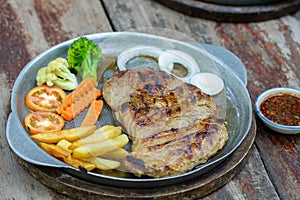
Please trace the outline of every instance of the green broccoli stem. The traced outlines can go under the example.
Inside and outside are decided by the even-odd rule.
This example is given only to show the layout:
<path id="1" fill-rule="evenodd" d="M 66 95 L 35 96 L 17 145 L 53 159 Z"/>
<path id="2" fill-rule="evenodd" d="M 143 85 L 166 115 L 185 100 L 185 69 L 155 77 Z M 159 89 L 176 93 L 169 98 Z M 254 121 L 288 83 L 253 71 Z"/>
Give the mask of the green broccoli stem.
<path id="1" fill-rule="evenodd" d="M 82 79 L 89 78 L 89 77 L 97 79 L 97 70 L 100 58 L 101 57 L 99 53 L 96 48 L 91 51 L 88 51 L 85 56 L 85 57 L 82 61 L 82 63 L 80 71 L 82 78 Z"/>

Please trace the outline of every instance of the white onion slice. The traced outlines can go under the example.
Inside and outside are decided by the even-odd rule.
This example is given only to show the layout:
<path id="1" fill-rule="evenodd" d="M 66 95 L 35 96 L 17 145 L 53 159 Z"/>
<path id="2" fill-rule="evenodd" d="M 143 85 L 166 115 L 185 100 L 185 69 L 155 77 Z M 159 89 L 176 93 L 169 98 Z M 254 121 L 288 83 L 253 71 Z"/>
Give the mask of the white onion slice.
<path id="1" fill-rule="evenodd" d="M 161 70 L 173 75 L 182 80 L 188 83 L 192 76 L 200 71 L 199 67 L 196 61 L 189 55 L 181 51 L 177 50 L 167 50 L 160 55 L 158 59 L 158 63 Z M 178 75 L 172 73 L 172 69 L 173 69 L 175 63 L 178 63 L 185 67 L 188 70 L 187 75 L 183 76 L 184 77 L 176 76 Z"/>
<path id="2" fill-rule="evenodd" d="M 201 89 L 204 93 L 211 95 L 215 95 L 219 93 L 223 90 L 224 86 L 223 80 L 218 76 L 216 74 L 210 73 L 197 73 L 191 78 L 190 83 L 196 86 Z"/>
<path id="3" fill-rule="evenodd" d="M 160 54 L 164 51 L 159 48 L 148 46 L 138 46 L 131 48 L 127 49 L 120 54 L 117 59 L 117 64 L 118 68 L 122 71 L 127 69 L 126 66 L 127 63 L 132 59 L 139 56 L 143 56 L 152 57 L 156 59 L 157 60 L 160 55 Z"/>

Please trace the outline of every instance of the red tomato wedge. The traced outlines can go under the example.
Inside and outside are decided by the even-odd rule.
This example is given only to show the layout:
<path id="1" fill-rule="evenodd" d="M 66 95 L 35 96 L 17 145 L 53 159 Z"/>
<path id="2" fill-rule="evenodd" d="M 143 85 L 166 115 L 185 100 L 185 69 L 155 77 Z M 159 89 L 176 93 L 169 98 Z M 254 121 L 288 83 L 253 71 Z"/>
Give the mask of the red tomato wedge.
<path id="1" fill-rule="evenodd" d="M 38 111 L 30 113 L 25 117 L 24 123 L 26 128 L 26 129 L 32 133 L 33 134 L 35 134 L 48 131 L 56 131 L 61 130 L 64 126 L 64 119 L 59 115 L 55 113 L 42 111 Z"/>
<path id="2" fill-rule="evenodd" d="M 51 87 L 46 85 L 42 85 L 33 88 L 27 93 L 25 101 L 28 108 L 34 111 L 41 111 L 56 112 L 56 111 L 60 106 L 61 105 L 63 100 L 66 96 L 66 94 L 61 88 L 54 86 Z"/>

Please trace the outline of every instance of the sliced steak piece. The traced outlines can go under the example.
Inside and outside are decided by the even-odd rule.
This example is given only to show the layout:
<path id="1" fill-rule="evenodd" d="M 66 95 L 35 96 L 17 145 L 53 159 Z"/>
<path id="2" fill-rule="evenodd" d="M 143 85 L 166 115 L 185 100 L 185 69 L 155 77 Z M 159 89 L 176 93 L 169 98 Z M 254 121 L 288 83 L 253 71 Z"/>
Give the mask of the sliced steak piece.
<path id="1" fill-rule="evenodd" d="M 153 177 L 163 177 L 181 174 L 192 169 L 201 163 L 205 162 L 219 150 L 223 147 L 228 138 L 228 134 L 224 124 L 224 120 L 219 120 L 217 107 L 215 101 L 209 96 L 193 85 L 185 83 L 171 75 L 150 69 L 137 71 L 131 70 L 116 72 L 103 86 L 103 96 L 106 102 L 110 107 L 115 117 L 123 126 L 132 140 L 132 152 L 125 159 L 123 163 L 129 171 L 139 176 L 145 175 Z"/>

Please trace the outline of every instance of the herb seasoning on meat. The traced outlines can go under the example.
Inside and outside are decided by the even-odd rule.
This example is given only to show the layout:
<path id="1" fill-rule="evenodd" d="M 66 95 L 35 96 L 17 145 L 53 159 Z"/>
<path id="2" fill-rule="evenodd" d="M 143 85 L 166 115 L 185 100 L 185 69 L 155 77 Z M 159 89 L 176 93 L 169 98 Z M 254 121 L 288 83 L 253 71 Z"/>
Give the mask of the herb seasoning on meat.
<path id="1" fill-rule="evenodd" d="M 291 126 L 300 126 L 300 98 L 289 93 L 278 93 L 278 94 L 267 97 L 261 104 L 260 109 L 265 117 L 274 122 L 279 124 Z"/>

